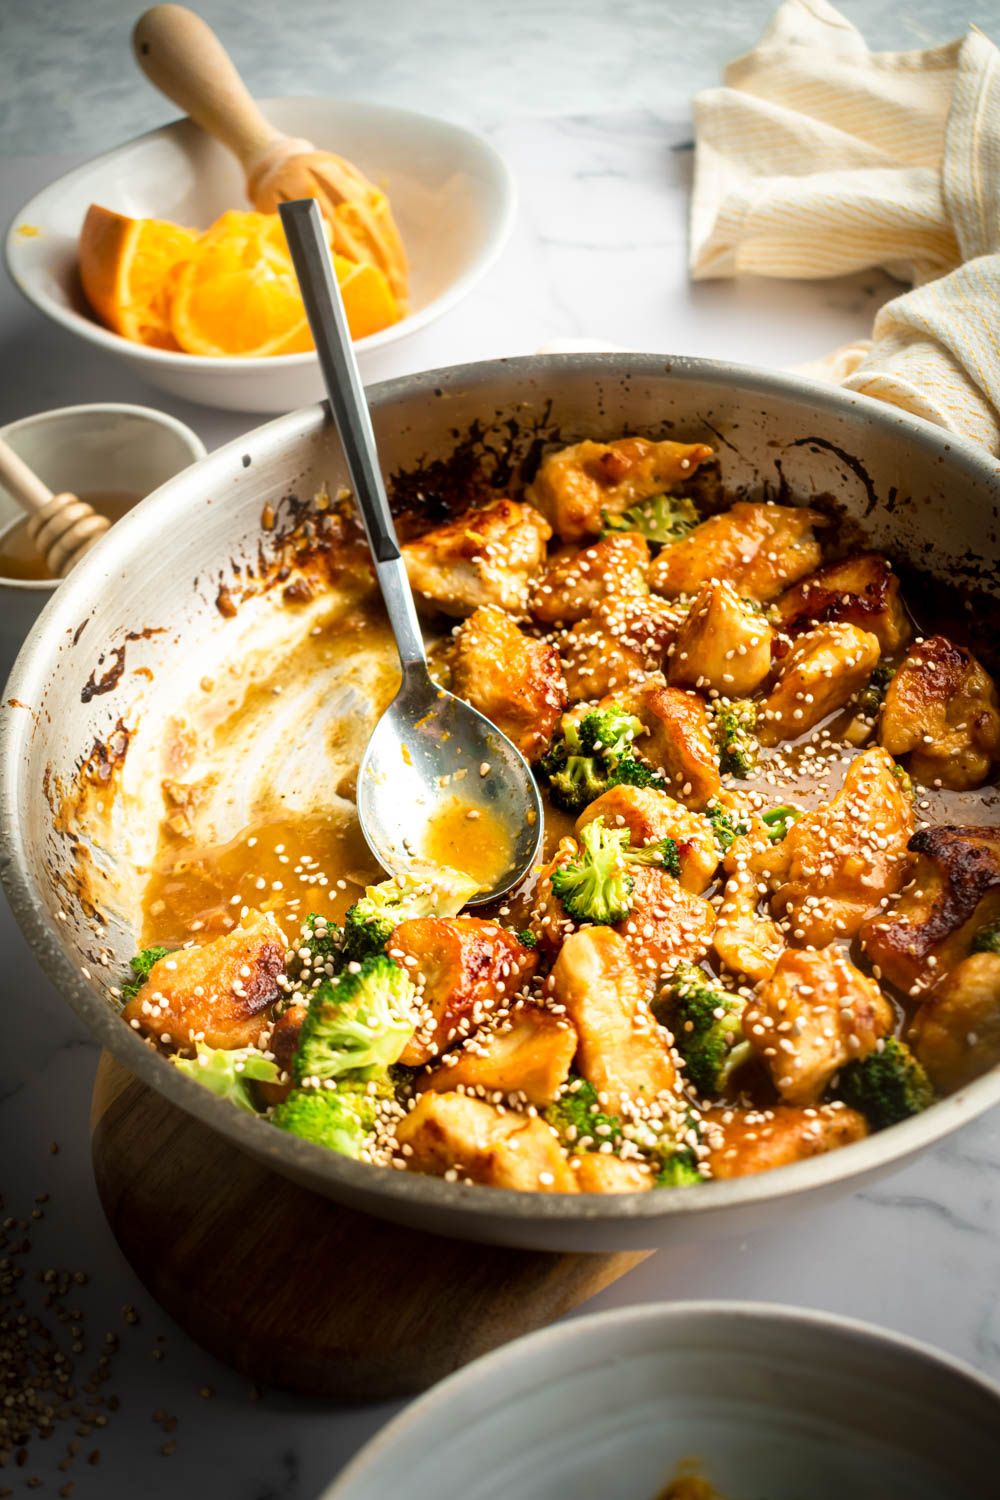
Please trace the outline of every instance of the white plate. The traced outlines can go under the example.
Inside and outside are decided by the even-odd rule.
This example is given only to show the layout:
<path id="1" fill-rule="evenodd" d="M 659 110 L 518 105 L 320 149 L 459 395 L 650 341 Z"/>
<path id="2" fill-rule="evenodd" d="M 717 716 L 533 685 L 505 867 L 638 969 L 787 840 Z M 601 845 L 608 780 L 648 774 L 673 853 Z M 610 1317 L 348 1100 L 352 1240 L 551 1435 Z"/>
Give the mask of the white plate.
<path id="1" fill-rule="evenodd" d="M 179 121 L 134 140 L 74 170 L 36 195 L 14 219 L 6 239 L 6 265 L 16 285 L 44 314 L 81 337 L 122 357 L 147 381 L 175 395 L 214 406 L 246 411 L 285 411 L 319 399 L 324 391 L 313 353 L 258 359 L 214 359 L 141 347 L 102 327 L 88 310 L 79 281 L 76 244 L 87 209 L 92 202 L 131 216 L 160 217 L 204 229 L 227 208 L 247 206 L 242 176 L 237 160 L 190 122 Z M 370 357 L 428 324 L 462 299 L 497 257 L 513 223 L 515 196 L 512 176 L 499 154 L 479 136 L 458 126 L 413 112 L 359 102 L 318 98 L 262 100 L 265 115 L 282 130 L 348 157 L 388 192 L 409 255 L 411 274 L 410 315 L 398 324 L 356 342 L 363 377 Z"/>
<path id="2" fill-rule="evenodd" d="M 1000 1465 L 1000 1391 L 974 1372 L 918 1344 L 862 1324 L 796 1309 L 714 1302 L 635 1307 L 578 1319 L 516 1341 L 442 1382 L 381 1431 L 325 1494 L 322 1500 L 511 1500 L 655 1500 L 680 1461 L 695 1456 L 728 1500 L 977 1500 L 995 1494 Z"/>

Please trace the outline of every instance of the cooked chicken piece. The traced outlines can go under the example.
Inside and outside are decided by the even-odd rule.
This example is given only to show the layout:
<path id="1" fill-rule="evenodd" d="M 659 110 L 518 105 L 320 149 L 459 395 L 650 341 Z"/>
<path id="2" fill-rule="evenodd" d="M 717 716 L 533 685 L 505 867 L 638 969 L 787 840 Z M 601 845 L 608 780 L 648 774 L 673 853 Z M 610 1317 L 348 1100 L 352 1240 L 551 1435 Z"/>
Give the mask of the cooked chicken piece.
<path id="1" fill-rule="evenodd" d="M 750 1175 L 795 1163 L 848 1145 L 868 1135 L 867 1125 L 862 1114 L 839 1103 L 814 1108 L 783 1105 L 764 1110 L 745 1110 L 725 1106 L 708 1111 L 704 1117 L 711 1149 L 708 1159 L 711 1177 L 722 1180 Z"/>
<path id="2" fill-rule="evenodd" d="M 987 779 L 992 763 L 1000 759 L 1000 705 L 994 683 L 971 652 L 938 635 L 913 644 L 889 685 L 878 726 L 879 741 L 893 756 L 909 755 L 908 770 L 918 783 L 962 790 L 978 787 Z"/>
<path id="3" fill-rule="evenodd" d="M 646 596 L 605 600 L 563 635 L 560 646 L 569 701 L 590 700 L 626 688 L 660 669 L 668 647 L 675 637 L 685 611 L 660 599 Z"/>
<path id="4" fill-rule="evenodd" d="M 895 652 L 910 638 L 911 630 L 900 596 L 899 582 L 888 559 L 876 553 L 863 553 L 823 567 L 782 594 L 775 607 L 784 630 L 796 630 L 806 625 L 830 621 L 848 622 L 876 635 L 883 653 Z"/>
<path id="5" fill-rule="evenodd" d="M 670 441 L 657 442 L 630 436 L 607 443 L 586 440 L 546 457 L 525 496 L 550 522 L 563 541 L 573 542 L 597 535 L 602 531 L 604 513 L 617 516 L 640 501 L 672 490 L 692 476 L 700 464 L 712 456 L 712 449 L 703 444 L 682 444 Z"/>
<path id="6" fill-rule="evenodd" d="M 834 1074 L 845 1064 L 868 1055 L 882 1037 L 892 1032 L 894 1012 L 875 981 L 864 975 L 838 950 L 788 950 L 781 956 L 773 975 L 749 1001 L 743 1014 L 744 1035 L 764 1062 L 781 1097 L 790 1104 L 811 1104 L 818 1101 Z"/>
<path id="7" fill-rule="evenodd" d="M 463 1089 L 468 1093 L 519 1095 L 529 1104 L 542 1108 L 552 1102 L 567 1079 L 577 1047 L 577 1034 L 569 1021 L 533 1004 L 519 1005 L 490 1028 L 482 1028 L 461 1047 L 445 1055 L 440 1066 L 418 1083 L 419 1090 L 449 1091 Z"/>
<path id="8" fill-rule="evenodd" d="M 551 877 L 553 870 L 577 858 L 579 851 L 576 841 L 568 836 L 560 840 L 552 859 L 539 869 L 528 926 L 536 939 L 540 951 L 550 956 L 555 954 L 569 935 L 578 929 L 576 922 L 566 914 L 564 906 L 552 890 Z"/>
<path id="9" fill-rule="evenodd" d="M 908 841 L 913 862 L 910 880 L 889 912 L 879 912 L 861 928 L 863 946 L 879 973 L 904 992 L 917 996 L 931 990 L 967 954 L 975 932 L 1000 915 L 1000 828 L 939 826 L 920 830 Z"/>
<path id="10" fill-rule="evenodd" d="M 713 579 L 730 583 L 740 596 L 764 603 L 774 600 L 784 588 L 817 568 L 822 555 L 811 528 L 824 522 L 816 510 L 739 501 L 728 510 L 701 523 L 683 540 L 663 548 L 652 564 L 648 576 L 651 589 L 669 598 L 696 594 L 706 582 Z"/>
<path id="11" fill-rule="evenodd" d="M 281 993 L 276 977 L 284 972 L 286 940 L 271 916 L 252 910 L 237 928 L 202 946 L 176 950 L 153 966 L 145 983 L 122 1010 L 124 1020 L 166 1046 L 189 1051 L 198 1040 L 213 1048 L 236 1049 L 256 1044 L 269 1026 L 271 1006 Z"/>
<path id="12" fill-rule="evenodd" d="M 709 582 L 699 591 L 671 649 L 668 676 L 671 685 L 715 691 L 727 697 L 739 697 L 753 693 L 771 672 L 772 663 L 771 652 L 774 632 L 761 611 L 740 597 L 728 582 Z"/>
<path id="13" fill-rule="evenodd" d="M 564 1006 L 579 1035 L 577 1065 L 581 1074 L 595 1087 L 603 1105 L 613 1113 L 629 1116 L 674 1092 L 676 1075 L 665 1036 L 656 1023 L 646 999 L 644 985 L 634 965 L 625 940 L 606 927 L 585 927 L 566 939 L 551 974 L 552 1000 Z"/>
<path id="14" fill-rule="evenodd" d="M 832 622 L 821 624 L 799 637 L 789 654 L 783 660 L 778 681 L 758 707 L 758 738 L 763 745 L 770 746 L 798 737 L 814 727 L 830 714 L 846 705 L 866 684 L 879 659 L 880 649 L 877 637 L 848 623 Z"/>
<path id="15" fill-rule="evenodd" d="M 471 510 L 403 545 L 402 552 L 412 588 L 422 601 L 450 615 L 464 616 L 487 604 L 523 615 L 533 584 L 544 568 L 551 529 L 537 509 L 502 498 L 489 506 Z"/>
<path id="16" fill-rule="evenodd" d="M 503 1110 L 463 1093 L 425 1092 L 396 1128 L 396 1137 L 408 1169 L 440 1176 L 453 1173 L 460 1179 L 491 1186 L 526 1191 L 577 1192 L 576 1178 L 553 1131 L 539 1118 Z"/>
<path id="17" fill-rule="evenodd" d="M 758 904 L 768 888 L 752 867 L 755 856 L 770 851 L 771 845 L 767 829 L 759 818 L 755 818 L 747 835 L 737 837 L 727 853 L 724 866 L 728 876 L 713 935 L 713 948 L 725 967 L 755 983 L 771 977 L 785 948 L 784 938 L 774 921 L 758 913 Z"/>
<path id="18" fill-rule="evenodd" d="M 912 803 L 899 783 L 891 757 L 875 746 L 852 759 L 841 788 L 831 802 L 795 821 L 782 841 L 752 858 L 750 867 L 772 886 L 772 912 L 786 923 L 789 940 L 794 946 L 823 947 L 837 939 L 854 936 L 869 913 L 902 886 L 908 862 L 907 845 L 913 830 Z"/>
<path id="19" fill-rule="evenodd" d="M 625 940 L 641 975 L 651 987 L 671 973 L 678 960 L 699 961 L 708 951 L 715 922 L 715 910 L 707 900 L 684 889 L 674 877 L 659 869 L 648 867 L 637 867 L 632 870 L 633 888 L 630 914 L 613 927 Z"/>
<path id="20" fill-rule="evenodd" d="M 626 1161 L 612 1154 L 589 1151 L 574 1159 L 577 1186 L 579 1191 L 587 1193 L 624 1193 L 651 1190 L 654 1183 L 653 1171 L 642 1161 Z"/>
<path id="21" fill-rule="evenodd" d="M 535 761 L 546 751 L 567 700 L 559 655 L 552 645 L 526 636 L 508 615 L 493 606 L 477 609 L 458 630 L 451 659 L 451 684 L 453 691 L 492 721 L 521 751 L 529 761 Z"/>
<path id="22" fill-rule="evenodd" d="M 261 1044 L 271 1053 L 281 1072 L 279 1082 L 254 1081 L 253 1088 L 263 1105 L 268 1106 L 279 1104 L 293 1089 L 291 1073 L 293 1059 L 298 1047 L 302 1024 L 308 1008 L 305 1004 L 293 1003 L 276 1021 L 268 1037 L 261 1039 Z"/>
<path id="23" fill-rule="evenodd" d="M 718 868 L 719 854 L 711 827 L 707 820 L 667 795 L 654 789 L 622 785 L 613 787 L 593 801 L 578 818 L 575 826 L 577 834 L 596 817 L 603 817 L 606 827 L 614 829 L 628 828 L 632 848 L 640 848 L 670 838 L 675 842 L 680 866 L 679 883 L 687 891 L 699 894 L 706 889 Z"/>
<path id="24" fill-rule="evenodd" d="M 663 687 L 651 684 L 624 699 L 630 711 L 641 719 L 647 732 L 636 744 L 642 755 L 664 772 L 668 783 L 675 796 L 692 810 L 702 811 L 721 791 L 718 755 L 704 702 L 697 694 L 671 687 Z"/>
<path id="25" fill-rule="evenodd" d="M 536 955 L 521 943 L 514 933 L 496 923 L 470 917 L 409 919 L 395 928 L 386 947 L 390 957 L 403 966 L 418 988 L 418 1002 L 421 1019 L 400 1060 L 408 1066 L 419 1066 L 444 1051 L 455 1039 L 467 1036 L 500 1004 L 511 999 L 536 966 Z"/>
<path id="26" fill-rule="evenodd" d="M 918 1010 L 910 1035 L 911 1045 L 936 1089 L 943 1093 L 949 1093 L 971 1082 L 1000 1063 L 1000 953 L 982 952 L 965 957 L 945 978 L 936 994 Z"/>
<path id="27" fill-rule="evenodd" d="M 649 549 L 645 538 L 637 533 L 619 533 L 604 538 L 581 550 L 554 562 L 534 591 L 530 607 L 535 619 L 545 624 L 569 624 L 584 618 L 596 604 L 607 598 L 638 597 L 647 595 L 646 571 L 649 564 Z"/>

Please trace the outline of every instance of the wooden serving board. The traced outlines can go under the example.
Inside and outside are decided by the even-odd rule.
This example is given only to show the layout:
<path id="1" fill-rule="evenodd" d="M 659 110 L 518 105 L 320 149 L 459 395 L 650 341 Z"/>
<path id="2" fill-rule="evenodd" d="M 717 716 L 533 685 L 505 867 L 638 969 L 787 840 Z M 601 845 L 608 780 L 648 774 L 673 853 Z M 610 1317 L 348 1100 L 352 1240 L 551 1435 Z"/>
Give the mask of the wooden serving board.
<path id="1" fill-rule="evenodd" d="M 460 1242 L 405 1229 L 334 1204 L 265 1169 L 141 1083 L 105 1053 L 100 1060 L 91 1109 L 92 1154 L 98 1193 L 117 1242 L 150 1293 L 198 1343 L 257 1382 L 314 1396 L 375 1399 L 417 1392 L 494 1347 L 553 1321 L 642 1262 L 645 1253 L 571 1254 L 524 1251 Z"/>

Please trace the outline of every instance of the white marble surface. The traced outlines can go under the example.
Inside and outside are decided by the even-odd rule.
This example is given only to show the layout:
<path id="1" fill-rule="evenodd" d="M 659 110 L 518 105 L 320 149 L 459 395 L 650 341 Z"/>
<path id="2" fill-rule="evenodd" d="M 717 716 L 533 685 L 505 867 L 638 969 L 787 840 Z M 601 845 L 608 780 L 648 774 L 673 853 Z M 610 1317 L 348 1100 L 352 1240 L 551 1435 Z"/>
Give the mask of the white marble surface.
<path id="1" fill-rule="evenodd" d="M 818 284 L 688 284 L 684 273 L 685 199 L 691 164 L 688 93 L 714 80 L 722 61 L 754 41 L 770 5 L 706 0 L 694 15 L 677 0 L 498 0 L 344 3 L 297 0 L 279 6 L 212 0 L 200 7 L 225 34 L 251 83 L 261 93 L 341 91 L 427 109 L 479 125 L 509 158 L 522 196 L 517 232 L 501 264 L 460 310 L 403 346 L 392 372 L 533 348 L 546 338 L 588 335 L 622 345 L 780 365 L 807 360 L 864 331 L 891 284 L 876 275 Z M 72 1473 L 58 1470 L 71 1429 L 34 1445 L 25 1467 L 0 1470 L 0 1486 L 20 1495 L 36 1474 L 48 1495 L 72 1478 L 74 1500 L 163 1500 L 180 1492 L 222 1500 L 310 1500 L 394 1408 L 337 1409 L 265 1393 L 259 1399 L 170 1325 L 130 1274 L 101 1217 L 89 1170 L 87 1112 L 96 1051 L 36 968 L 5 907 L 1 912 L 3 1046 L 0 1050 L 0 1186 L 7 1214 L 28 1216 L 36 1193 L 48 1192 L 30 1264 L 85 1268 L 93 1279 L 77 1298 L 87 1319 L 85 1366 L 110 1328 L 123 1340 L 110 1385 L 122 1402 L 105 1431 L 82 1437 Z M 1000 1116 L 993 1114 L 876 1188 L 751 1239 L 656 1257 L 590 1305 L 595 1308 L 662 1298 L 728 1296 L 801 1303 L 867 1318 L 931 1341 L 1000 1377 Z M 6 223 L 29 193 L 77 159 L 169 117 L 130 63 L 125 39 L 133 7 L 115 0 L 4 0 L 0 13 L 0 217 Z M 0 420 L 88 398 L 159 402 L 104 356 L 84 353 L 68 335 L 47 325 L 0 282 Z M 970 18 L 952 3 L 855 3 L 843 6 L 879 46 L 914 46 L 952 35 Z M 178 403 L 173 406 L 214 447 L 250 422 Z M 996 0 L 973 17 L 999 31 Z M 141 1322 L 124 1325 L 124 1304 L 135 1305 Z"/>

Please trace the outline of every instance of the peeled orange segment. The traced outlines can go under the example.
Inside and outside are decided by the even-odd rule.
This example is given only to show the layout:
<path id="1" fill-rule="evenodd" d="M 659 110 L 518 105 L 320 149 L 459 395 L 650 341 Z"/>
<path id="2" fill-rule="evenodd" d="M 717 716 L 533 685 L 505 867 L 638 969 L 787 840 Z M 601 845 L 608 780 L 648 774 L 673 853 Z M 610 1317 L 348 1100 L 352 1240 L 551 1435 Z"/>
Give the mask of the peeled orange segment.
<path id="1" fill-rule="evenodd" d="M 361 339 L 400 320 L 401 311 L 383 271 L 371 264 L 356 264 L 338 255 L 333 258 L 352 338 Z"/>
<path id="2" fill-rule="evenodd" d="M 79 248 L 79 264 L 84 293 L 96 313 L 109 328 L 132 341 L 160 348 L 177 349 L 178 345 L 171 332 L 170 307 L 176 274 L 193 250 L 198 238 L 196 232 L 169 222 L 152 219 L 134 219 L 91 204 L 84 221 Z"/>

